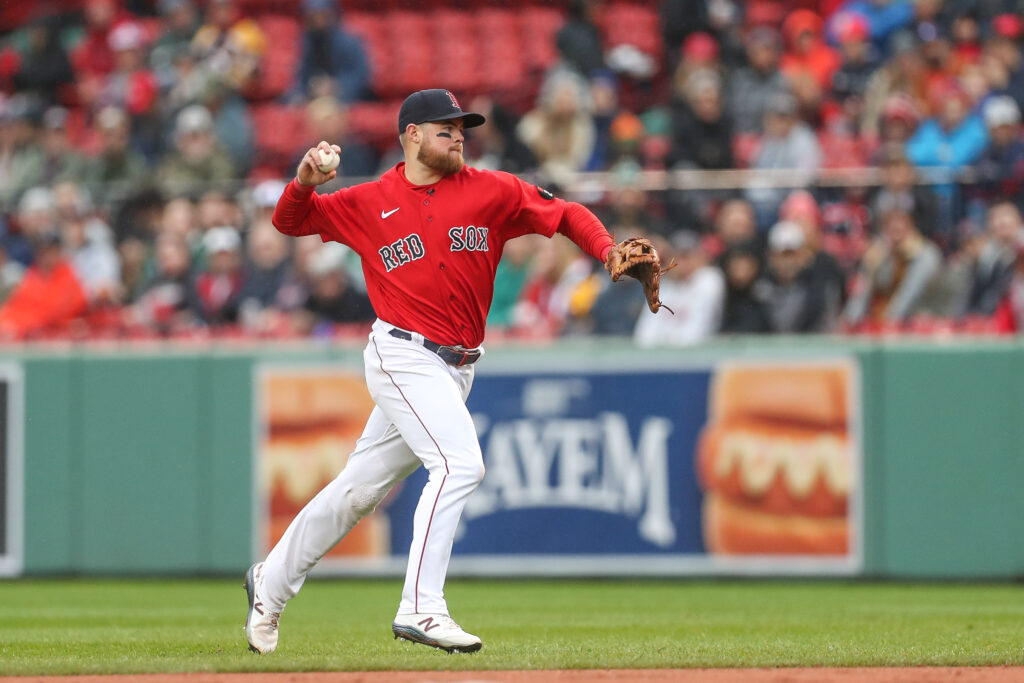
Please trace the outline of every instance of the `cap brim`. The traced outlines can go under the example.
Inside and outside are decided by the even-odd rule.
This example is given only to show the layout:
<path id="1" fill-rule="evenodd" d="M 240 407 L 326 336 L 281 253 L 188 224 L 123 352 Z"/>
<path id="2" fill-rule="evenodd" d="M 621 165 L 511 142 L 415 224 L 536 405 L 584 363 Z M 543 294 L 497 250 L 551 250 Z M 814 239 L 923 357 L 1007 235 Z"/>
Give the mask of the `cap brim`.
<path id="1" fill-rule="evenodd" d="M 433 121 L 441 121 L 459 119 L 463 119 L 464 128 L 470 128 L 479 126 L 484 124 L 486 120 L 484 116 L 478 113 L 468 112 L 463 112 L 459 113 L 455 113 L 435 119 L 430 119 Z"/>

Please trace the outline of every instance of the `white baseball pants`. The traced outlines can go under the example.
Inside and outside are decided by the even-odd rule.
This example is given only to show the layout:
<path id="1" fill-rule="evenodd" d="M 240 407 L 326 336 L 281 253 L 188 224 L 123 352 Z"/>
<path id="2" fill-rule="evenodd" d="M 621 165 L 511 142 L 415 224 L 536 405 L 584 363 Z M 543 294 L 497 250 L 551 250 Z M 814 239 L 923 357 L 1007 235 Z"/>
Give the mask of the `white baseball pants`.
<path id="1" fill-rule="evenodd" d="M 315 564 L 382 500 L 389 490 L 423 464 L 429 475 L 415 511 L 412 541 L 399 613 L 448 613 L 443 589 L 455 533 L 466 501 L 484 477 L 484 465 L 477 435 L 465 402 L 473 382 L 474 366 L 452 367 L 421 345 L 422 337 L 414 333 L 412 342 L 388 335 L 393 326 L 380 320 L 375 322 L 364 355 L 367 386 L 376 404 L 361 436 L 341 473 L 302 509 L 264 561 L 264 600 L 272 611 L 280 611 L 298 591 Z"/>

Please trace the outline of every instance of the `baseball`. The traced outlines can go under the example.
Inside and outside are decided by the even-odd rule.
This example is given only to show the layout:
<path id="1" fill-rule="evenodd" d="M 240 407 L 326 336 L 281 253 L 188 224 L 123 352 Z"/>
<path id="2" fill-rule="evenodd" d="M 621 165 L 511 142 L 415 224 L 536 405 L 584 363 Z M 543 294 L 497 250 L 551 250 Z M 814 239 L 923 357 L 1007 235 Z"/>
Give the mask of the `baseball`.
<path id="1" fill-rule="evenodd" d="M 321 172 L 328 173 L 338 167 L 340 161 L 340 157 L 333 149 L 326 151 L 322 149 L 318 149 L 317 152 L 319 160 L 319 164 L 318 167 Z"/>

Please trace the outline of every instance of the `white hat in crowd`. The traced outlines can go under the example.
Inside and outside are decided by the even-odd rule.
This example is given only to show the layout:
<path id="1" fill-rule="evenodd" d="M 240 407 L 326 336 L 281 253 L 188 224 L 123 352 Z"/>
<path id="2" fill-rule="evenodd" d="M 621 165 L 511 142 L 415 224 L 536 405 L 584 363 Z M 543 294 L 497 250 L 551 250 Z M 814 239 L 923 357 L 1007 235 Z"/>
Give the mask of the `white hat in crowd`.
<path id="1" fill-rule="evenodd" d="M 341 272 L 344 268 L 344 261 L 350 249 L 346 246 L 336 242 L 329 242 L 324 244 L 310 256 L 308 267 L 310 273 L 314 276 L 322 276 L 334 272 Z"/>
<path id="2" fill-rule="evenodd" d="M 213 126 L 213 119 L 211 113 L 205 106 L 196 104 L 187 107 L 179 112 L 176 119 L 175 130 L 177 134 L 181 134 L 197 132 L 205 132 L 211 130 Z"/>
<path id="3" fill-rule="evenodd" d="M 256 185 L 253 191 L 253 201 L 256 206 L 260 208 L 268 208 L 275 207 L 279 199 L 285 190 L 286 185 L 282 180 L 269 179 L 263 181 Z"/>
<path id="4" fill-rule="evenodd" d="M 225 251 L 237 251 L 242 243 L 238 232 L 235 228 L 228 226 L 222 226 L 209 229 L 205 234 L 203 238 L 203 245 L 205 250 L 208 254 L 212 254 Z"/>
<path id="5" fill-rule="evenodd" d="M 806 236 L 803 227 L 792 221 L 780 221 L 773 226 L 769 234 L 769 246 L 772 251 L 787 251 L 799 249 L 803 247 L 806 240 Z"/>
<path id="6" fill-rule="evenodd" d="M 986 125 L 990 128 L 995 128 L 1002 125 L 1014 125 L 1020 123 L 1021 117 L 1021 113 L 1018 106 L 1013 98 L 1007 95 L 1001 95 L 990 98 L 984 105 L 984 117 Z"/>

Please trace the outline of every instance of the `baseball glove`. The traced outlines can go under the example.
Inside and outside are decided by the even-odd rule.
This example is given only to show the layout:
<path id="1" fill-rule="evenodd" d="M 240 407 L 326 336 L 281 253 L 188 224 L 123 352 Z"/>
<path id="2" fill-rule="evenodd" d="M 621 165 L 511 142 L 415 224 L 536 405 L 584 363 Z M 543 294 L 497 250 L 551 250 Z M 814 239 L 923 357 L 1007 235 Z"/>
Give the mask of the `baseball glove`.
<path id="1" fill-rule="evenodd" d="M 659 301 L 660 275 L 676 265 L 674 260 L 666 267 L 662 268 L 660 257 L 653 245 L 648 239 L 634 237 L 626 239 L 612 247 L 606 256 L 605 268 L 615 283 L 624 274 L 639 280 L 642 285 L 651 312 L 656 313 L 662 306 L 674 314 L 673 310 Z"/>

